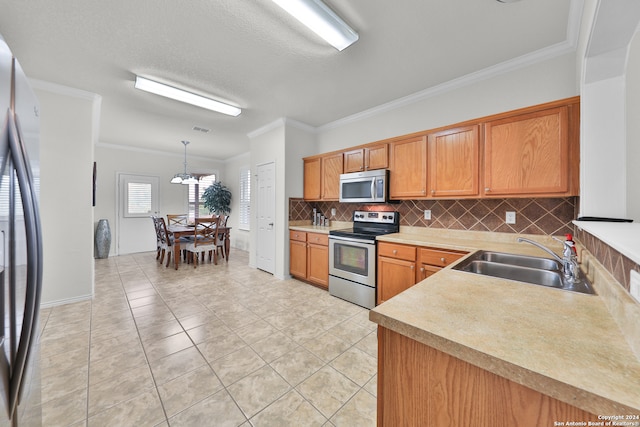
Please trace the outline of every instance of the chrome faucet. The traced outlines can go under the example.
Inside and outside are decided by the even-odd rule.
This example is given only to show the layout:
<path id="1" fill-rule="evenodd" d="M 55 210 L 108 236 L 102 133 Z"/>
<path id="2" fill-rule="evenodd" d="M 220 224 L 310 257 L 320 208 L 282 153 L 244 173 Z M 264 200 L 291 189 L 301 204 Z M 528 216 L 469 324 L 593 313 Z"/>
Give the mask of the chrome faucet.
<path id="1" fill-rule="evenodd" d="M 532 240 L 520 237 L 516 239 L 519 242 L 524 242 L 529 243 L 543 250 L 549 254 L 561 264 L 565 278 L 572 283 L 579 282 L 579 265 L 577 260 L 577 256 L 574 243 L 570 234 L 566 234 L 567 239 L 563 241 L 555 237 L 553 239 L 563 243 L 563 256 L 561 257 L 554 252 L 552 250 L 541 244 Z"/>

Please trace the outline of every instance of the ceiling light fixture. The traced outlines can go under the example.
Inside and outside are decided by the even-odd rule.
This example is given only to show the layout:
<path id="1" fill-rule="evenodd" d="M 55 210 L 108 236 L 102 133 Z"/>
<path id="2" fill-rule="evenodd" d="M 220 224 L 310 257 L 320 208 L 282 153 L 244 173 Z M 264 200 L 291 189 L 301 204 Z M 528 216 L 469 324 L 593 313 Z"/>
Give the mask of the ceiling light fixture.
<path id="1" fill-rule="evenodd" d="M 164 84 L 138 76 L 136 76 L 135 84 L 135 88 L 172 99 L 235 117 L 241 113 L 241 109 L 212 99 L 189 92 Z"/>
<path id="2" fill-rule="evenodd" d="M 196 184 L 200 181 L 196 177 L 188 173 L 187 172 L 187 145 L 191 142 L 182 140 L 184 141 L 181 141 L 184 146 L 185 153 L 184 154 L 184 173 L 176 173 L 170 182 L 176 184 Z"/>
<path id="3" fill-rule="evenodd" d="M 334 12 L 325 4 L 319 0 L 272 0 L 275 3 L 297 19 L 302 23 L 337 49 L 341 51 L 352 44 L 359 39 L 359 35 L 350 27 Z"/>

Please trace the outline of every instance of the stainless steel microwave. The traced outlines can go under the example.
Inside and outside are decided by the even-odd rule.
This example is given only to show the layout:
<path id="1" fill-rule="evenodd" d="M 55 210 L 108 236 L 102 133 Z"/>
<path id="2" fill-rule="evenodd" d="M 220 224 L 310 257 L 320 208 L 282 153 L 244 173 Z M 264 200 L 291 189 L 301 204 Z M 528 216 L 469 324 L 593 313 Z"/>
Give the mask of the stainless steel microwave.
<path id="1" fill-rule="evenodd" d="M 389 175 L 388 170 L 383 169 L 361 172 L 342 174 L 340 176 L 340 183 L 339 202 L 366 203 L 378 203 L 387 202 L 388 188 L 388 181 Z"/>

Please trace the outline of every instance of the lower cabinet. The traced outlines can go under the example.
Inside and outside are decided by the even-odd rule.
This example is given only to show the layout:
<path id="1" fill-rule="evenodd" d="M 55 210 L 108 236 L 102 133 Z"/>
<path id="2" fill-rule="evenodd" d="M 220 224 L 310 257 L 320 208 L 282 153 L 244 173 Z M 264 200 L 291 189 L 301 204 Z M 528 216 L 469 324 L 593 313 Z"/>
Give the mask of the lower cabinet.
<path id="1" fill-rule="evenodd" d="M 378 404 L 377 408 L 378 426 L 485 426 L 504 427 L 517 426 L 529 427 L 562 425 L 553 423 L 567 420 L 598 421 L 597 416 L 485 370 L 386 328 L 378 326 Z"/>
<path id="2" fill-rule="evenodd" d="M 328 235 L 320 233 L 312 233 L 290 230 L 290 274 L 299 279 L 304 280 L 325 289 L 328 289 Z"/>
<path id="3" fill-rule="evenodd" d="M 377 304 L 380 304 L 428 277 L 467 254 L 466 252 L 424 247 L 384 242 L 378 242 Z"/>

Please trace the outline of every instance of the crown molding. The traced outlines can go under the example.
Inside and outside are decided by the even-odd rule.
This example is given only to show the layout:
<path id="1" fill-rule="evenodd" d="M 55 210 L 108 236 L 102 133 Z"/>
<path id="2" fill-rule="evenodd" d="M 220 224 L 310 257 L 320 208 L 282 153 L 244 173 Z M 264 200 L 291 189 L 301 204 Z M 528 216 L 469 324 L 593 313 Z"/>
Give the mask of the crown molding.
<path id="1" fill-rule="evenodd" d="M 575 51 L 575 46 L 570 41 L 565 41 L 542 49 L 466 75 L 415 93 L 337 120 L 318 127 L 316 131 L 321 132 L 333 129 L 390 111 L 394 110 L 476 83 L 547 60 Z"/>
<path id="2" fill-rule="evenodd" d="M 91 101 L 101 103 L 102 96 L 95 93 L 58 84 L 37 79 L 28 79 L 34 89 L 40 90 L 61 95 L 63 95 Z"/>
<path id="3" fill-rule="evenodd" d="M 132 146 L 108 143 L 98 142 L 95 146 L 99 148 L 118 150 L 143 153 L 169 157 L 174 157 L 184 159 L 184 153 L 175 153 Z M 225 160 L 198 155 L 199 156 L 191 156 L 194 159 L 212 161 L 224 163 Z M 190 157 L 188 154 L 186 158 Z"/>

